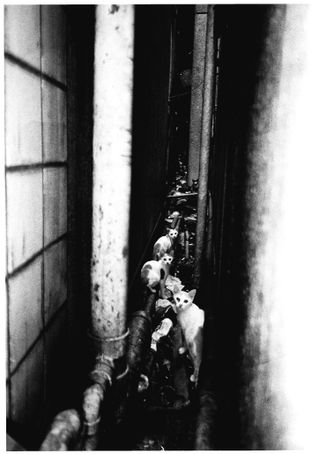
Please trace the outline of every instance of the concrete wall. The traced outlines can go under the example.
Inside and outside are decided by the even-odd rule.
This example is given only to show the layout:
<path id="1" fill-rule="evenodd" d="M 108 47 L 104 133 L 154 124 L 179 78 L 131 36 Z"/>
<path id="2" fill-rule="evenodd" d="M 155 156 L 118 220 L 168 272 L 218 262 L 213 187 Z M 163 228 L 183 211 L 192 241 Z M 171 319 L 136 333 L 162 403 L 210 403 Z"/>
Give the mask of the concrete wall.
<path id="1" fill-rule="evenodd" d="M 88 257 L 89 231 L 85 233 L 86 241 L 76 248 L 73 240 L 83 236 L 87 223 L 77 230 L 77 220 L 87 212 L 88 203 L 83 203 L 83 192 L 90 192 L 90 183 L 83 169 L 84 154 L 91 155 L 90 116 L 86 123 L 86 134 L 90 137 L 79 144 L 79 128 L 85 109 L 77 104 L 79 97 L 92 104 L 88 74 L 87 44 L 83 49 L 82 60 L 77 60 L 78 46 L 76 33 L 67 20 L 67 8 L 60 6 L 38 6 L 25 5 L 5 7 L 5 86 L 6 204 L 7 250 L 7 319 L 8 323 L 7 388 L 7 415 L 9 426 L 25 445 L 34 449 L 41 440 L 42 432 L 56 411 L 61 408 L 63 397 L 70 394 L 70 379 L 66 379 L 77 355 L 70 353 L 75 328 L 83 314 L 79 305 L 74 304 L 77 295 L 75 289 L 81 268 L 74 251 L 85 251 L 84 258 Z M 76 215 L 75 190 L 81 176 L 84 177 L 77 194 L 81 207 Z M 87 13 L 87 29 L 81 34 L 88 37 L 91 21 Z M 85 87 L 79 96 L 79 77 Z"/>
<path id="2" fill-rule="evenodd" d="M 231 5 L 217 8 L 217 33 L 221 40 L 220 77 L 217 119 L 217 135 L 213 158 L 213 176 L 211 180 L 214 197 L 215 248 L 214 297 L 212 301 L 214 316 L 211 341 L 214 345 L 212 381 L 216 398 L 217 409 L 212 430 L 216 449 L 300 449 L 317 447 L 315 413 L 319 405 L 317 348 L 319 344 L 317 331 L 319 291 L 313 265 L 319 254 L 318 228 L 319 218 L 315 197 L 319 193 L 317 171 L 319 137 L 315 124 L 319 101 L 319 87 L 316 81 L 319 73 L 319 59 L 316 52 L 319 10 L 303 5 Z"/>

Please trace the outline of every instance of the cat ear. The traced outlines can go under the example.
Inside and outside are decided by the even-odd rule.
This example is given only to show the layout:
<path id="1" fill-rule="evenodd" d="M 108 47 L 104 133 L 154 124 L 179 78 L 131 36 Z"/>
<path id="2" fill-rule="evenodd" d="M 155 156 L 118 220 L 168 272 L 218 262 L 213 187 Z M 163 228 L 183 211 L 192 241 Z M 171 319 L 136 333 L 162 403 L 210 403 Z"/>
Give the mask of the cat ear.
<path id="1" fill-rule="evenodd" d="M 180 291 L 179 287 L 175 284 L 173 288 L 173 294 L 179 293 Z"/>
<path id="2" fill-rule="evenodd" d="M 194 289 L 192 290 L 188 293 L 188 294 L 191 300 L 192 302 L 194 298 L 197 291 L 198 290 Z"/>

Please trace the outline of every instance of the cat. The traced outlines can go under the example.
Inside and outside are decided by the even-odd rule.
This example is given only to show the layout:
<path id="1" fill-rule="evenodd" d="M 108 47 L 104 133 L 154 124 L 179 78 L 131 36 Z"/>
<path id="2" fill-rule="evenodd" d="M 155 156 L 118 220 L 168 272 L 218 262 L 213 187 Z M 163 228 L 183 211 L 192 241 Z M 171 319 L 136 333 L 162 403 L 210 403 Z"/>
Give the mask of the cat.
<path id="1" fill-rule="evenodd" d="M 168 253 L 172 255 L 173 255 L 173 246 L 174 242 L 178 235 L 178 231 L 175 229 L 169 229 L 167 234 L 163 236 L 160 237 L 155 243 L 153 249 L 153 259 L 155 260 L 159 260 L 164 254 Z"/>
<path id="2" fill-rule="evenodd" d="M 160 297 L 165 299 L 165 282 L 169 274 L 169 270 L 173 259 L 172 255 L 164 254 L 159 261 L 154 260 L 148 261 L 144 264 L 141 270 L 141 279 L 143 283 L 147 286 L 152 293 L 156 292 L 155 288 L 160 284 Z"/>
<path id="3" fill-rule="evenodd" d="M 205 315 L 203 310 L 193 303 L 194 298 L 196 293 L 195 289 L 188 292 L 180 290 L 176 285 L 173 290 L 174 309 L 177 314 L 177 320 L 182 330 L 185 345 L 179 348 L 179 354 L 183 354 L 187 350 L 192 361 L 194 370 L 189 380 L 197 386 L 199 372 L 202 356 L 203 328 Z"/>

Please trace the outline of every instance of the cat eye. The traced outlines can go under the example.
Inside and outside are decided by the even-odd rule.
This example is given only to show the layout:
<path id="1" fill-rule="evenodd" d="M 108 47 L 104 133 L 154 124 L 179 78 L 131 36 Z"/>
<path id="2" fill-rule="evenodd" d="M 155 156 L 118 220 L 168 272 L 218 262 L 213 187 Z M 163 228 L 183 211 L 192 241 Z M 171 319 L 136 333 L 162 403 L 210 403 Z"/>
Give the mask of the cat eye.
<path id="1" fill-rule="evenodd" d="M 177 301 L 180 301 L 180 298 L 177 298 Z"/>
<path id="2" fill-rule="evenodd" d="M 184 303 L 188 303 L 188 300 L 184 300 Z"/>

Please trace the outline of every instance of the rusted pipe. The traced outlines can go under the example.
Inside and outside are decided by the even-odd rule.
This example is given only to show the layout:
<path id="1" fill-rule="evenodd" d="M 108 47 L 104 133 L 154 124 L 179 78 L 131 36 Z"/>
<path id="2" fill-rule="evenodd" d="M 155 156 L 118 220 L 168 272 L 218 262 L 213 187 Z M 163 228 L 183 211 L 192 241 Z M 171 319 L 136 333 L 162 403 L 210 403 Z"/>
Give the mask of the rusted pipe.
<path id="1" fill-rule="evenodd" d="M 105 393 L 106 389 L 112 385 L 113 381 L 115 366 L 113 359 L 107 356 L 102 354 L 97 356 L 95 364 L 93 370 L 90 372 L 89 377 L 90 381 L 94 384 L 95 383 L 99 384 L 102 388 Z"/>
<path id="2" fill-rule="evenodd" d="M 147 315 L 150 319 L 152 319 L 155 313 L 155 305 L 157 298 L 156 294 L 155 294 L 151 292 L 147 289 L 145 289 L 145 292 L 143 297 L 144 299 L 144 309 Z"/>
<path id="3" fill-rule="evenodd" d="M 126 323 L 128 245 L 131 175 L 131 120 L 133 73 L 134 5 L 97 5 L 96 11 L 95 57 L 94 70 L 94 117 L 93 140 L 93 229 L 91 283 L 92 307 L 92 335 L 102 353 L 114 359 L 122 357 L 125 353 Z"/>
<path id="4" fill-rule="evenodd" d="M 138 311 L 133 314 L 130 324 L 130 333 L 128 341 L 127 360 L 127 364 L 130 371 L 138 374 L 146 358 L 146 355 L 150 347 L 151 337 L 151 320 L 145 311 Z"/>
<path id="5" fill-rule="evenodd" d="M 79 415 L 76 410 L 71 409 L 60 412 L 54 419 L 52 423 L 49 431 L 47 435 L 40 448 L 40 451 L 66 451 L 74 448 L 74 446 L 80 433 L 81 423 Z"/>
<path id="6" fill-rule="evenodd" d="M 127 368 L 124 374 L 117 378 L 115 382 L 115 390 L 114 390 L 116 398 L 115 419 L 116 423 L 120 423 L 131 404 L 131 398 L 134 396 L 138 389 L 138 384 L 140 375 L 146 361 L 147 355 L 150 348 L 151 332 L 151 320 L 145 311 L 141 310 L 135 312 L 130 320 L 128 344 L 126 359 Z"/>
<path id="7" fill-rule="evenodd" d="M 203 104 L 201 136 L 200 162 L 199 171 L 198 210 L 196 232 L 195 261 L 194 274 L 194 284 L 198 289 L 200 278 L 204 241 L 206 222 L 208 179 L 211 133 L 213 117 L 213 103 L 214 71 L 215 60 L 214 53 L 214 5 L 208 5 L 206 45 L 206 55 L 204 81 Z"/>
<path id="8" fill-rule="evenodd" d="M 102 388 L 99 384 L 95 384 L 85 390 L 83 398 L 83 404 L 84 426 L 85 429 L 83 450 L 94 450 L 97 446 L 98 442 L 99 430 L 99 425 L 101 417 L 101 405 L 103 401 L 104 397 L 104 392 Z"/>
<path id="9" fill-rule="evenodd" d="M 191 96 L 190 119 L 189 149 L 188 166 L 188 186 L 191 187 L 193 180 L 199 179 L 199 161 L 201 142 L 201 128 L 203 101 L 203 90 L 204 82 L 205 60 L 206 40 L 207 18 L 207 5 L 195 5 L 194 33 L 193 57 L 192 70 L 192 81 Z"/>
<path id="10" fill-rule="evenodd" d="M 101 409 L 105 396 L 106 390 L 111 387 L 115 368 L 113 360 L 105 355 L 98 355 L 93 370 L 89 373 L 89 378 L 92 383 L 85 391 L 83 395 L 83 411 L 84 427 L 82 437 L 83 441 L 82 450 L 91 450 L 95 449 L 98 443 L 99 429 L 99 425 L 101 418 Z"/>

